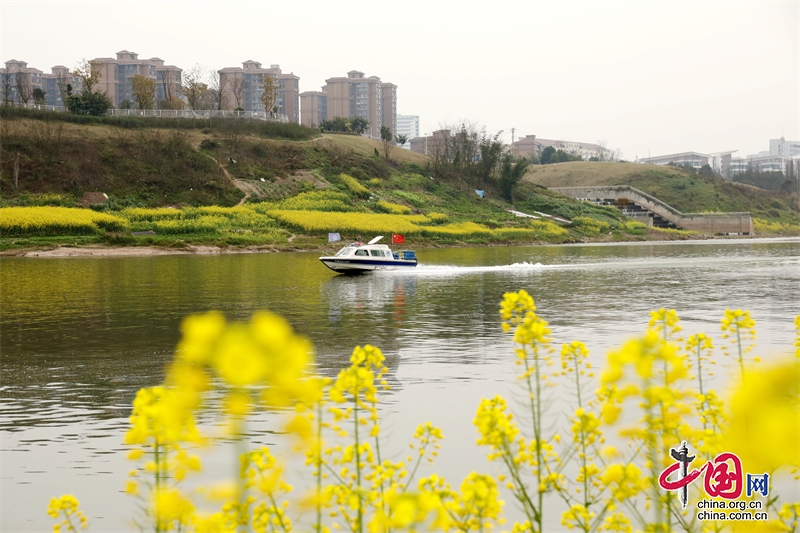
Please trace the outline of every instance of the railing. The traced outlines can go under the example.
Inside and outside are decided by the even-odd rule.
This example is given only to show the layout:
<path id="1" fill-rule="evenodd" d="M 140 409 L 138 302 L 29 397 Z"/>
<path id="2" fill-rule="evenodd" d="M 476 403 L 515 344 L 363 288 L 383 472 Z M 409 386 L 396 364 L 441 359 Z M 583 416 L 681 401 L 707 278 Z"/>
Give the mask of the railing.
<path id="1" fill-rule="evenodd" d="M 136 109 L 109 109 L 106 115 L 115 116 L 144 116 L 161 117 L 184 118 L 239 118 L 254 119 L 281 122 L 289 122 L 288 116 L 274 113 L 267 114 L 263 112 L 253 111 L 213 110 L 192 110 L 188 109 L 178 110 L 171 110 L 149 109 L 144 110 Z"/>
<path id="2" fill-rule="evenodd" d="M 262 111 L 207 110 L 197 110 L 185 109 L 181 110 L 139 109 L 109 109 L 105 114 L 109 116 L 141 116 L 175 118 L 234 118 L 253 119 L 289 123 L 288 115 L 272 113 L 268 114 Z M 57 106 L 29 103 L 25 104 L 12 102 L 6 102 L 2 105 L 57 112 L 67 112 L 63 106 Z"/>

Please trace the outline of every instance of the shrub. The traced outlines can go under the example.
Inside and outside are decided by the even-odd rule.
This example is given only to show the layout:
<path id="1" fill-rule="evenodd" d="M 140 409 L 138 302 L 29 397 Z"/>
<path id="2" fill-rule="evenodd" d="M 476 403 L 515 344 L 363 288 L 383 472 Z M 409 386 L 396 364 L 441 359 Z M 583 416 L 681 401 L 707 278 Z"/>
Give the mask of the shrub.
<path id="1" fill-rule="evenodd" d="M 360 183 L 354 178 L 346 174 L 343 173 L 338 176 L 340 180 L 351 193 L 358 197 L 367 198 L 370 196 L 369 190 Z"/>
<path id="2" fill-rule="evenodd" d="M 395 214 L 410 214 L 411 210 L 409 207 L 380 200 L 376 204 L 377 209 L 382 212 L 386 213 Z"/>
<path id="3" fill-rule="evenodd" d="M 607 223 L 588 216 L 579 216 L 572 219 L 572 226 L 580 233 L 587 236 L 594 236 L 609 230 L 611 225 Z"/>

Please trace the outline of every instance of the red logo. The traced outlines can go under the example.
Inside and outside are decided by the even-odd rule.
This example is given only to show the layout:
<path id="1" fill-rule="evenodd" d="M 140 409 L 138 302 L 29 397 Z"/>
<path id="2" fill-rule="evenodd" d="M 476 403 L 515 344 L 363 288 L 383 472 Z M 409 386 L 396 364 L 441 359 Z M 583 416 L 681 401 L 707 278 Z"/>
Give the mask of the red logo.
<path id="1" fill-rule="evenodd" d="M 723 452 L 700 468 L 688 472 L 688 465 L 696 456 L 689 457 L 685 441 L 679 449 L 671 449 L 671 456 L 676 459 L 675 463 L 666 468 L 659 477 L 659 484 L 663 489 L 673 491 L 682 489 L 681 500 L 685 507 L 685 488 L 704 472 L 704 490 L 710 497 L 719 497 L 732 500 L 737 499 L 741 496 L 743 489 L 743 476 L 741 460 L 735 453 Z M 679 470 L 680 478 L 674 481 L 670 481 L 669 476 Z"/>

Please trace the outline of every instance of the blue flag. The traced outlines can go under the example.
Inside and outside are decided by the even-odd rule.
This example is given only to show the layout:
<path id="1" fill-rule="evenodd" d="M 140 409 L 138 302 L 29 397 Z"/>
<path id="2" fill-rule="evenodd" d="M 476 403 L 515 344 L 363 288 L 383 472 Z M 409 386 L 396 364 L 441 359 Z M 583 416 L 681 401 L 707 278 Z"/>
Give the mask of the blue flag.
<path id="1" fill-rule="evenodd" d="M 340 241 L 341 237 L 339 233 L 329 233 L 328 238 L 328 243 L 333 242 Z"/>

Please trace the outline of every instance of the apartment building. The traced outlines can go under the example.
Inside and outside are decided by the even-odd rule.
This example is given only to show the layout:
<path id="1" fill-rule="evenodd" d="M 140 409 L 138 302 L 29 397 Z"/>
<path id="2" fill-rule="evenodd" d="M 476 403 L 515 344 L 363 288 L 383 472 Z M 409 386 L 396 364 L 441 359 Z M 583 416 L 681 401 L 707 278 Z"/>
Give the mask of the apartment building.
<path id="1" fill-rule="evenodd" d="M 180 92 L 182 69 L 172 65 L 165 65 L 165 61 L 157 57 L 146 59 L 139 59 L 138 54 L 125 50 L 116 53 L 116 58 L 95 58 L 90 61 L 100 66 L 101 77 L 96 87 L 97 90 L 105 93 L 112 103 L 112 107 L 119 107 L 123 100 L 133 102 L 135 98 L 132 93 L 130 79 L 137 75 L 153 80 L 156 84 L 156 104 L 172 98 L 179 98 Z"/>
<path id="2" fill-rule="evenodd" d="M 249 60 L 242 62 L 242 67 L 229 67 L 218 70 L 222 92 L 223 109 L 234 109 L 241 106 L 245 111 L 268 114 L 272 110 L 265 110 L 262 100 L 264 82 L 264 78 L 271 77 L 277 82 L 279 89 L 276 104 L 278 114 L 287 116 L 290 122 L 300 122 L 300 106 L 299 77 L 291 73 L 283 74 L 278 64 L 273 64 L 268 68 L 264 68 L 260 62 Z"/>
<path id="3" fill-rule="evenodd" d="M 585 160 L 595 157 L 603 160 L 609 157 L 610 151 L 606 148 L 593 143 L 536 138 L 536 135 L 528 135 L 513 143 L 512 148 L 514 155 L 518 157 L 539 157 L 543 149 L 549 146 L 557 150 L 562 150 L 573 155 L 579 155 Z"/>
<path id="4" fill-rule="evenodd" d="M 420 125 L 419 116 L 413 115 L 397 115 L 397 128 L 396 135 L 405 135 L 408 141 L 402 146 L 407 149 L 411 149 L 411 139 L 418 138 L 420 135 Z"/>
<path id="5" fill-rule="evenodd" d="M 321 91 L 307 91 L 300 94 L 301 120 L 301 124 L 310 127 L 316 127 L 321 125 L 323 121 L 327 120 L 327 88 L 323 86 Z"/>
<path id="6" fill-rule="evenodd" d="M 5 66 L 0 74 L 0 86 L 3 101 L 7 101 L 19 103 L 33 103 L 33 90 L 36 88 L 44 90 L 42 84 L 42 71 L 28 66 L 27 62 L 13 59 L 5 62 Z"/>
<path id="7" fill-rule="evenodd" d="M 324 120 L 330 120 L 337 117 L 349 118 L 360 117 L 366 119 L 369 123 L 366 134 L 373 138 L 379 138 L 382 125 L 388 127 L 395 135 L 397 131 L 397 86 L 391 83 L 383 82 L 376 76 L 365 77 L 363 72 L 354 70 L 347 73 L 347 77 L 335 77 L 327 79 L 321 91 L 312 91 L 301 93 L 302 104 L 301 123 L 310 126 L 318 125 Z"/>
<path id="8" fill-rule="evenodd" d="M 78 93 L 82 88 L 82 78 L 75 76 L 66 66 L 58 65 L 51 68 L 51 74 L 42 74 L 42 87 L 45 92 L 46 105 L 61 107 L 65 106 L 69 88 L 74 93 Z"/>

